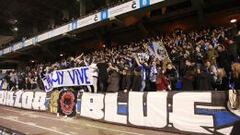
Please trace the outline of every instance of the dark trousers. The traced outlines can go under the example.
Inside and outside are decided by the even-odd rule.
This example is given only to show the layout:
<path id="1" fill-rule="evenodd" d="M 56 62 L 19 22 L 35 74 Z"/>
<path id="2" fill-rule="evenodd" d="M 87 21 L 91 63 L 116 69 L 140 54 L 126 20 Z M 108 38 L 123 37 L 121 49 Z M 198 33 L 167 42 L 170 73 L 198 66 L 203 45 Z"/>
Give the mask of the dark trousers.
<path id="1" fill-rule="evenodd" d="M 98 79 L 98 86 L 97 86 L 98 88 L 98 92 L 106 92 L 107 88 L 107 79 Z"/>
<path id="2" fill-rule="evenodd" d="M 148 91 L 156 91 L 156 82 L 150 82 L 152 81 L 149 82 L 150 86 L 150 90 Z"/>

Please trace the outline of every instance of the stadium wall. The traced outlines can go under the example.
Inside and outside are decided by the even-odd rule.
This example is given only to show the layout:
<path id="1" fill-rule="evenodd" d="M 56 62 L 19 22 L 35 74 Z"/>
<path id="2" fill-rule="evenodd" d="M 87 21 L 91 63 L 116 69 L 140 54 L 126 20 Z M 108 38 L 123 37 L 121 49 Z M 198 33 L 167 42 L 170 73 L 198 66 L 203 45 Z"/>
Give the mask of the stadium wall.
<path id="1" fill-rule="evenodd" d="M 188 92 L 177 91 L 163 92 L 132 92 L 126 93 L 122 92 L 116 93 L 101 93 L 97 94 L 89 93 L 80 93 L 70 89 L 66 90 L 56 91 L 49 93 L 38 91 L 24 91 L 20 90 L 15 92 L 11 91 L 0 91 L 0 104 L 2 105 L 38 111 L 46 111 L 54 113 L 59 113 L 63 115 L 74 116 L 79 116 L 95 120 L 117 124 L 141 128 L 145 128 L 149 129 L 192 134 L 225 134 L 227 135 L 237 131 L 239 134 L 239 126 L 236 125 L 240 123 L 240 110 L 234 110 L 230 108 L 227 102 L 228 97 L 228 93 L 222 91 Z"/>

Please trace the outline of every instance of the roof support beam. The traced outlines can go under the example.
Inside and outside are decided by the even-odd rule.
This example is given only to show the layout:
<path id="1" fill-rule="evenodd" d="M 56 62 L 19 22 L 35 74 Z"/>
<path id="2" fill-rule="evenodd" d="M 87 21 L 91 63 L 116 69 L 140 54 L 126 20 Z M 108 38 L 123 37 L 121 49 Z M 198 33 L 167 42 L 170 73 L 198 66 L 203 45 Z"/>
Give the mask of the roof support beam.
<path id="1" fill-rule="evenodd" d="M 203 10 L 204 2 L 203 0 L 191 0 L 191 1 L 193 8 L 197 9 L 197 12 L 198 22 L 201 27 L 204 23 L 204 14 Z"/>
<path id="2" fill-rule="evenodd" d="M 80 17 L 86 15 L 86 0 L 79 0 L 79 8 L 80 6 L 79 13 Z"/>

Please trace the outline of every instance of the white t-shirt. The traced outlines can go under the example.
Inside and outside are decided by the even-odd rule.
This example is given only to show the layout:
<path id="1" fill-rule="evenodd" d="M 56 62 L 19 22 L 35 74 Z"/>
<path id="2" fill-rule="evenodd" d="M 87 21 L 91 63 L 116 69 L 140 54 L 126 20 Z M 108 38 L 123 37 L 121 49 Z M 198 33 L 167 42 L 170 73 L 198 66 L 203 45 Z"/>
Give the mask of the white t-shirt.
<path id="1" fill-rule="evenodd" d="M 93 77 L 98 77 L 98 68 L 96 63 L 91 63 L 93 64 L 89 65 L 89 69 L 92 74 Z"/>

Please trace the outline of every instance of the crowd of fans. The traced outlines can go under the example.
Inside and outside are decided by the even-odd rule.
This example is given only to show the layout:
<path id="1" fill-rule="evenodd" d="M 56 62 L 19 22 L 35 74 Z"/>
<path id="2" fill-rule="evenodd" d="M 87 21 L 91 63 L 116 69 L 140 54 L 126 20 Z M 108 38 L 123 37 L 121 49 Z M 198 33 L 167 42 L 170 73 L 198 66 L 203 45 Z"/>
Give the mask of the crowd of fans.
<path id="1" fill-rule="evenodd" d="M 131 43 L 127 45 L 120 45 L 116 47 L 102 49 L 86 54 L 82 54 L 78 56 L 65 58 L 60 61 L 54 63 L 38 64 L 26 67 L 23 71 L 12 70 L 1 74 L 1 78 L 4 78 L 8 84 L 8 90 L 13 88 L 20 89 L 35 89 L 37 88 L 44 89 L 41 79 L 45 77 L 46 74 L 56 70 L 82 66 L 89 66 L 94 72 L 93 76 L 95 79 L 93 86 L 82 86 L 79 88 L 86 91 L 97 92 L 137 91 L 147 91 L 180 90 L 219 90 L 240 89 L 240 60 L 240 31 L 235 27 L 217 27 L 219 28 L 208 29 L 204 29 L 196 31 L 184 32 L 181 30 L 177 30 L 172 33 L 145 39 L 137 43 Z M 158 42 L 159 44 L 164 46 L 167 51 L 166 56 L 170 59 L 166 60 L 161 60 L 149 51 L 149 45 L 153 42 Z M 146 55 L 146 57 L 139 57 L 141 53 Z"/>

